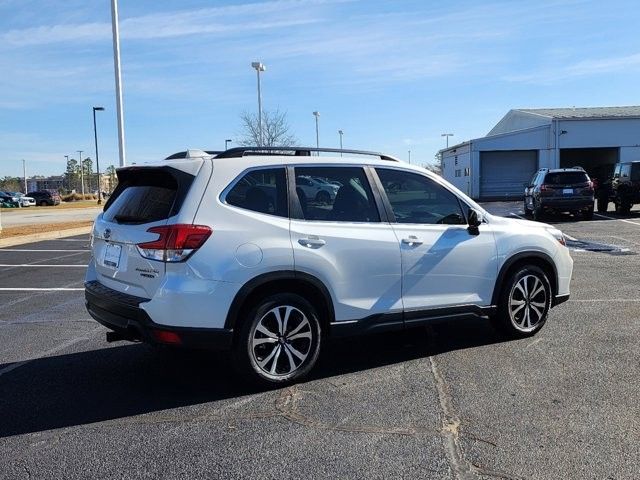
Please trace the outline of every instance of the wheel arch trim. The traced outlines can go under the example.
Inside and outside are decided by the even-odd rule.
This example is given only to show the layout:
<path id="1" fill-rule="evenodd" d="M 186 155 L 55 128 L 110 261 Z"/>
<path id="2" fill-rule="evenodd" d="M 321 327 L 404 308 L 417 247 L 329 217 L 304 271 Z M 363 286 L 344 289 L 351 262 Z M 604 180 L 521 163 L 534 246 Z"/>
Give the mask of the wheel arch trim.
<path id="1" fill-rule="evenodd" d="M 550 256 L 544 252 L 536 251 L 524 251 L 515 254 L 508 258 L 503 264 L 498 274 L 494 287 L 492 297 L 492 304 L 497 305 L 501 291 L 501 290 L 506 279 L 506 275 L 513 266 L 528 259 L 534 259 L 538 261 L 542 261 L 552 269 L 554 278 L 549 279 L 551 283 L 552 291 L 552 298 L 558 295 L 558 275 L 557 268 L 551 256 Z"/>
<path id="2" fill-rule="evenodd" d="M 225 322 L 224 329 L 234 329 L 237 323 L 238 317 L 247 299 L 253 293 L 259 288 L 271 283 L 282 281 L 294 281 L 304 283 L 314 288 L 320 292 L 326 305 L 329 315 L 328 323 L 334 322 L 335 314 L 333 300 L 329 291 L 322 281 L 316 277 L 308 273 L 290 270 L 281 270 L 258 275 L 245 283 L 236 294 L 229 309 Z"/>

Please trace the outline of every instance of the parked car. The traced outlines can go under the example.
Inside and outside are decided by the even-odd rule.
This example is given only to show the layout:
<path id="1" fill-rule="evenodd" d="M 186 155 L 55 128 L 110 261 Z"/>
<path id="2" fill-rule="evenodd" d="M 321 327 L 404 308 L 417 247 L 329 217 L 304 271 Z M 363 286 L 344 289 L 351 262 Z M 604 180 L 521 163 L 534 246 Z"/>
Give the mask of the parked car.
<path id="1" fill-rule="evenodd" d="M 634 204 L 640 203 L 640 161 L 617 163 L 614 168 L 613 175 L 608 181 L 602 183 L 598 189 L 598 211 L 603 213 L 607 211 L 609 202 L 614 202 L 616 212 L 623 214 L 628 214 Z"/>
<path id="2" fill-rule="evenodd" d="M 593 218 L 594 204 L 594 191 L 593 184 L 584 169 L 580 167 L 556 169 L 542 168 L 533 176 L 529 184 L 525 189 L 523 209 L 526 216 L 531 216 L 538 221 L 544 213 L 559 212 L 569 212 L 575 214 L 581 213 L 584 219 L 589 220 Z"/>
<path id="3" fill-rule="evenodd" d="M 328 204 L 334 200 L 340 187 L 323 180 L 306 175 L 296 176 L 296 185 L 300 190 L 307 200 L 314 201 L 321 203 Z"/>
<path id="4" fill-rule="evenodd" d="M 424 169 L 403 163 L 385 155 L 363 152 L 356 158 L 309 156 L 318 149 L 292 148 L 294 155 L 264 154 L 265 148 L 233 148 L 215 157 L 203 153 L 200 157 L 118 168 L 118 185 L 92 229 L 92 255 L 86 272 L 85 291 L 87 310 L 93 318 L 110 329 L 106 340 L 135 340 L 174 346 L 231 349 L 235 368 L 253 380 L 272 385 L 286 384 L 304 377 L 313 368 L 326 337 L 359 334 L 422 325 L 434 320 L 487 317 L 499 328 L 515 338 L 533 335 L 545 325 L 551 308 L 568 299 L 573 263 L 561 231 L 547 224 L 493 216 L 448 182 Z M 304 204 L 308 196 L 291 179 L 326 178 L 341 184 L 331 205 Z M 269 185 L 276 194 L 271 197 L 257 185 Z"/>
<path id="5" fill-rule="evenodd" d="M 30 192 L 29 197 L 33 197 L 37 205 L 44 206 L 53 206 L 61 204 L 61 199 L 60 195 L 56 192 L 52 192 L 45 190 Z"/>
<path id="6" fill-rule="evenodd" d="M 14 207 L 18 207 L 19 205 L 17 200 L 14 196 L 7 192 L 4 192 L 0 191 L 0 203 L 6 206 Z"/>
<path id="7" fill-rule="evenodd" d="M 36 204 L 35 199 L 32 197 L 27 196 L 24 194 L 20 192 L 6 192 L 9 194 L 13 196 L 15 201 L 20 205 L 18 206 L 24 207 L 35 206 Z"/>

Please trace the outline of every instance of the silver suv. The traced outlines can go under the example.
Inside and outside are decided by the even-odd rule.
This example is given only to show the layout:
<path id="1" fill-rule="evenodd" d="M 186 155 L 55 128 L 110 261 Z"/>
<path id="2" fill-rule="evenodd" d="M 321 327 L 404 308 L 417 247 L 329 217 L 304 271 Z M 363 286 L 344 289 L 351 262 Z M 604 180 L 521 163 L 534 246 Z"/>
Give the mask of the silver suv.
<path id="1" fill-rule="evenodd" d="M 107 340 L 136 340 L 189 347 L 232 349 L 237 369 L 256 380 L 277 385 L 294 381 L 307 374 L 316 363 L 324 337 L 405 328 L 444 318 L 490 317 L 498 327 L 513 336 L 532 336 L 543 326 L 552 307 L 568 299 L 572 265 L 562 232 L 548 225 L 493 216 L 437 175 L 386 156 L 367 152 L 339 151 L 343 156 L 310 156 L 324 151 L 307 148 L 238 148 L 214 155 L 192 150 L 184 158 L 118 169 L 118 186 L 93 225 L 92 256 L 86 275 L 86 304 L 91 316 L 110 329 Z M 307 178 L 332 187 L 327 197 L 305 190 Z"/>

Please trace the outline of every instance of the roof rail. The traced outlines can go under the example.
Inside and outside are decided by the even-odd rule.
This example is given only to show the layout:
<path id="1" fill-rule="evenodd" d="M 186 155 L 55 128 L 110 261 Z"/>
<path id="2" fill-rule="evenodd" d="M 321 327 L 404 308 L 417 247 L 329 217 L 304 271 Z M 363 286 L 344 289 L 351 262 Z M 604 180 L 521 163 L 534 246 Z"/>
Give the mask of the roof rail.
<path id="1" fill-rule="evenodd" d="M 310 157 L 313 152 L 340 153 L 366 155 L 379 157 L 381 160 L 385 160 L 398 162 L 398 159 L 388 155 L 376 152 L 357 150 L 326 148 L 306 147 L 234 147 L 218 154 L 214 158 L 229 158 L 242 157 L 246 155 L 284 155 Z"/>

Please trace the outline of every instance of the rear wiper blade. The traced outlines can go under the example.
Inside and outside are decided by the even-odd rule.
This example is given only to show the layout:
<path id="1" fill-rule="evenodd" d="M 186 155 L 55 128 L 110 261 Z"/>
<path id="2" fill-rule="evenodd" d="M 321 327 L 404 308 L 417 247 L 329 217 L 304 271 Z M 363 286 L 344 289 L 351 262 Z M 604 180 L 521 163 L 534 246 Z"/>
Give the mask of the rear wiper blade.
<path id="1" fill-rule="evenodd" d="M 118 223 L 144 223 L 148 220 L 146 218 L 129 215 L 118 215 L 118 214 L 113 217 Z"/>

